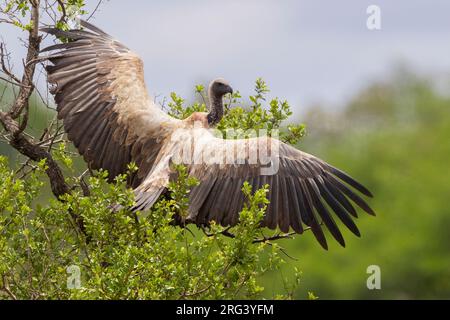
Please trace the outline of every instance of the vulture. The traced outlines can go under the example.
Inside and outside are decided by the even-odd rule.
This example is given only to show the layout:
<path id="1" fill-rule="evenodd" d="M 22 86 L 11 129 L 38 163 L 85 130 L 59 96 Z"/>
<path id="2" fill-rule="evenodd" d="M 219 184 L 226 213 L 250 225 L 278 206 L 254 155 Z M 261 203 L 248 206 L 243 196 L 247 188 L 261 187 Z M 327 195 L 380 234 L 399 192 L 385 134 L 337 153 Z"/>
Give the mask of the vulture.
<path id="1" fill-rule="evenodd" d="M 148 210 L 168 189 L 168 185 L 174 175 L 173 162 L 180 161 L 185 164 L 189 174 L 200 181 L 189 193 L 189 210 L 184 222 L 204 226 L 213 221 L 224 226 L 233 226 L 239 222 L 239 214 L 246 200 L 241 189 L 246 180 L 255 191 L 268 183 L 269 189 L 267 196 L 269 203 L 261 226 L 288 232 L 292 230 L 300 235 L 306 230 L 310 230 L 323 248 L 328 248 L 323 226 L 327 228 L 329 232 L 340 245 L 345 246 L 344 238 L 336 222 L 336 217 L 357 237 L 360 233 L 352 217 L 357 217 L 356 205 L 369 214 L 375 214 L 361 195 L 372 197 L 371 192 L 349 175 L 318 158 L 295 148 L 269 136 L 243 139 L 225 139 L 214 134 L 211 130 L 223 117 L 223 96 L 233 91 L 224 79 L 216 79 L 208 86 L 209 112 L 197 112 L 183 120 L 169 116 L 153 100 L 148 94 L 144 80 L 143 63 L 137 55 L 111 36 L 88 22 L 81 21 L 81 29 L 64 31 L 54 28 L 45 28 L 41 30 L 66 41 L 43 49 L 42 59 L 50 62 L 46 67 L 49 82 L 57 107 L 58 118 L 62 119 L 66 134 L 91 168 L 108 170 L 110 179 L 127 171 L 127 165 L 131 162 L 136 163 L 138 169 L 128 181 L 135 194 L 135 204 L 132 210 Z"/>

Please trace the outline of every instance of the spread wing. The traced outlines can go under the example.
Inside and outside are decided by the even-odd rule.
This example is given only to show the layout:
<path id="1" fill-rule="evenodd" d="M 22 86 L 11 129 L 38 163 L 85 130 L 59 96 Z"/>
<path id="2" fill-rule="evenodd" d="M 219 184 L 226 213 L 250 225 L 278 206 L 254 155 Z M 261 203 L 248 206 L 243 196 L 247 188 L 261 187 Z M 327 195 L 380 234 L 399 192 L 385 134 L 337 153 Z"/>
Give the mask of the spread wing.
<path id="1" fill-rule="evenodd" d="M 309 226 L 321 245 L 327 249 L 327 242 L 321 226 L 324 225 L 341 245 L 345 246 L 344 239 L 335 220 L 336 216 L 353 234 L 360 236 L 359 231 L 352 218 L 357 216 L 354 203 L 368 213 L 374 215 L 373 211 L 358 193 L 371 197 L 371 193 L 362 185 L 347 174 L 317 158 L 287 145 L 275 139 L 265 137 L 236 140 L 226 140 L 215 137 L 204 129 L 198 134 L 182 133 L 166 154 L 170 154 L 174 162 L 182 162 L 188 166 L 189 174 L 199 179 L 200 184 L 191 190 L 188 221 L 201 225 L 206 224 L 212 220 L 225 226 L 234 225 L 238 222 L 238 214 L 244 205 L 245 199 L 241 189 L 244 182 L 248 181 L 255 191 L 265 185 L 269 185 L 268 199 L 270 202 L 262 225 L 273 229 L 278 228 L 284 232 L 288 232 L 290 228 L 300 234 Z M 142 184 L 151 190 L 159 183 L 168 183 L 163 178 L 170 174 L 166 163 L 156 176 L 150 176 Z M 154 201 L 153 197 L 149 197 L 150 201 Z"/>
<path id="2" fill-rule="evenodd" d="M 142 61 L 134 53 L 102 31 L 86 22 L 82 22 L 83 30 L 62 31 L 55 29 L 42 30 L 70 41 L 43 49 L 52 52 L 47 58 L 53 64 L 47 67 L 49 83 L 53 85 L 52 91 L 57 105 L 58 117 L 62 119 L 67 134 L 92 168 L 103 168 L 108 170 L 111 178 L 125 171 L 128 163 L 134 160 L 139 168 L 131 183 L 136 192 L 136 210 L 150 208 L 167 186 L 171 173 L 170 163 L 175 160 L 187 164 L 190 174 L 200 179 L 200 184 L 191 190 L 189 220 L 198 224 L 206 224 L 212 220 L 225 225 L 235 225 L 245 200 L 241 190 L 244 181 L 248 181 L 255 190 L 266 184 L 270 185 L 268 197 L 270 203 L 262 225 L 272 228 L 278 227 L 285 233 L 291 228 L 300 234 L 309 226 L 322 247 L 327 248 L 327 243 L 321 225 L 325 225 L 336 240 L 344 246 L 345 242 L 335 220 L 335 216 L 355 234 L 360 234 L 352 218 L 357 216 L 354 204 L 371 214 L 375 214 L 358 193 L 371 196 L 367 189 L 348 175 L 317 158 L 273 139 L 261 138 L 238 140 L 227 140 L 216 138 L 205 129 L 180 130 L 180 121 L 170 117 L 154 104 L 148 96 L 144 81 Z"/>
<path id="3" fill-rule="evenodd" d="M 63 120 L 65 131 L 91 168 L 96 169 L 102 168 L 108 170 L 110 179 L 126 171 L 128 162 L 135 161 L 139 169 L 131 182 L 131 186 L 137 186 L 151 169 L 165 138 L 177 125 L 179 121 L 169 116 L 153 103 L 148 94 L 144 81 L 143 64 L 139 57 L 109 35 L 89 23 L 82 21 L 83 30 L 62 31 L 54 28 L 47 28 L 43 31 L 68 40 L 68 42 L 54 45 L 42 50 L 52 52 L 47 58 L 51 63 L 47 68 L 49 83 L 53 86 L 51 91 L 54 95 L 58 113 L 58 118 Z"/>

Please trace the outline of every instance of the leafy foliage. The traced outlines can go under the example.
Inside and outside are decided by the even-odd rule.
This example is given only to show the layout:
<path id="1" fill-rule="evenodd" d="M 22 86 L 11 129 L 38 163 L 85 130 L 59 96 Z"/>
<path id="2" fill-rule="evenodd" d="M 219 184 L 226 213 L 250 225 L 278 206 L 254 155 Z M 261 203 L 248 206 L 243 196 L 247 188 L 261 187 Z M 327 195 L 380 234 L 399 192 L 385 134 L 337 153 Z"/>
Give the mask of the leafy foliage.
<path id="1" fill-rule="evenodd" d="M 0 191 L 0 275 L 0 297 L 20 299 L 189 299 L 215 299 L 259 297 L 263 289 L 258 283 L 258 276 L 269 268 L 275 269 L 282 263 L 275 245 L 267 249 L 268 243 L 253 244 L 254 240 L 260 233 L 259 222 L 263 218 L 267 202 L 266 196 L 267 187 L 253 192 L 247 183 L 242 188 L 248 200 L 240 215 L 240 223 L 233 229 L 234 239 L 229 239 L 222 236 L 223 227 L 213 225 L 207 236 L 200 233 L 194 234 L 187 229 L 171 225 L 172 215 L 187 209 L 188 188 L 196 182 L 186 174 L 184 167 L 178 167 L 178 180 L 169 186 L 172 197 L 161 201 L 143 217 L 143 213 L 133 214 L 124 209 L 112 213 L 111 207 L 117 204 L 126 207 L 133 203 L 133 193 L 125 187 L 126 175 L 118 176 L 113 184 L 106 183 L 107 172 L 100 172 L 97 176 L 89 178 L 90 196 L 85 196 L 79 191 L 66 195 L 62 202 L 52 199 L 48 205 L 32 204 L 38 197 L 43 184 L 41 177 L 46 163 L 42 163 L 25 179 L 18 179 L 8 167 L 6 159 L 0 156 L 0 177 L 4 183 Z M 70 289 L 70 266 L 80 268 L 80 288 Z M 71 211 L 82 216 L 85 224 L 85 234 L 78 229 L 68 212 Z"/>
<path id="2" fill-rule="evenodd" d="M 190 189 L 199 183 L 188 175 L 185 167 L 176 165 L 177 179 L 169 184 L 169 197 L 162 199 L 148 212 L 132 213 L 126 209 L 132 206 L 134 199 L 132 191 L 126 188 L 127 175 L 119 175 L 111 185 L 107 183 L 108 172 L 100 171 L 86 180 L 77 173 L 73 156 L 67 149 L 67 144 L 60 141 L 53 149 L 53 156 L 67 172 L 67 182 L 74 190 L 59 199 L 47 198 L 44 172 L 47 167 L 43 161 L 26 172 L 10 170 L 5 157 L 0 157 L 0 177 L 4 182 L 0 192 L 0 249 L 4 252 L 0 259 L 0 298 L 21 299 L 219 299 L 262 297 L 264 290 L 259 281 L 262 275 L 269 270 L 277 270 L 284 261 L 280 256 L 283 251 L 277 244 L 268 240 L 259 226 L 268 203 L 266 196 L 268 186 L 255 191 L 246 182 L 241 189 L 248 199 L 240 215 L 239 224 L 232 228 L 224 228 L 213 223 L 207 230 L 191 230 L 173 225 L 173 217 L 187 217 Z M 263 104 L 268 89 L 262 79 L 256 81 L 255 95 L 250 97 L 250 108 L 230 106 L 238 103 L 239 93 L 232 95 L 220 127 L 224 130 L 227 126 L 244 131 L 252 129 L 278 129 L 291 113 L 289 103 L 272 98 L 267 108 Z M 172 92 L 169 106 L 171 115 L 184 118 L 196 111 L 207 111 L 203 86 L 198 85 L 196 91 L 203 100 L 186 106 L 185 100 Z M 296 270 L 293 279 L 284 279 L 283 294 L 272 293 L 277 298 L 291 298 L 300 281 L 300 272 Z M 303 134 L 303 125 L 288 132 L 296 142 Z M 74 217 L 79 217 L 83 222 L 82 230 Z M 135 164 L 130 164 L 129 173 L 136 170 Z"/>
<path id="3" fill-rule="evenodd" d="M 305 135 L 305 126 L 302 124 L 289 124 L 283 129 L 284 122 L 292 115 L 291 106 L 286 100 L 282 100 L 275 98 L 268 100 L 267 95 L 270 91 L 267 85 L 263 79 L 258 78 L 255 83 L 255 94 L 249 97 L 250 103 L 248 106 L 244 106 L 240 92 L 236 91 L 226 99 L 224 116 L 217 127 L 226 137 L 226 131 L 231 129 L 242 132 L 243 137 L 251 135 L 255 131 L 265 130 L 268 135 L 279 134 L 279 138 L 286 143 L 295 144 Z M 168 113 L 176 118 L 183 119 L 188 117 L 194 112 L 207 112 L 207 104 L 204 85 L 197 85 L 194 90 L 202 99 L 189 106 L 185 106 L 185 100 L 174 93 L 171 94 L 171 99 L 168 104 Z M 281 129 L 280 133 L 276 132 Z"/>
<path id="4" fill-rule="evenodd" d="M 66 30 L 70 28 L 68 21 L 73 21 L 77 16 L 87 14 L 87 11 L 83 8 L 87 5 L 84 0 L 62 0 L 56 1 L 51 5 L 45 6 L 45 11 L 51 19 L 55 19 L 56 11 L 62 18 L 55 22 L 55 26 L 63 30 Z M 31 30 L 32 26 L 32 22 L 26 20 L 31 10 L 30 0 L 3 0 L 3 2 L 0 6 L 1 12 L 8 16 L 11 23 L 23 30 Z"/>

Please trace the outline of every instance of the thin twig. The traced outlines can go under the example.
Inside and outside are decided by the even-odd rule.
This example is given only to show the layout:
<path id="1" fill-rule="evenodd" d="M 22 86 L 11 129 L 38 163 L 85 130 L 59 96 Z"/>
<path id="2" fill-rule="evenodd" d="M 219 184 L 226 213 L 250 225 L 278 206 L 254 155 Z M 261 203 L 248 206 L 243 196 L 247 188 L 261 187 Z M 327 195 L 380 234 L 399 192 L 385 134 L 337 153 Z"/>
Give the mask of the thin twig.
<path id="1" fill-rule="evenodd" d="M 64 22 L 65 22 L 67 16 L 66 11 L 65 5 L 62 0 L 57 0 L 58 3 L 61 8 L 62 14 L 61 18 L 59 19 L 58 24 L 60 24 Z"/>
<path id="2" fill-rule="evenodd" d="M 5 23 L 9 24 L 14 25 L 14 22 L 10 20 L 2 18 L 0 18 L 0 23 Z"/>
<path id="3" fill-rule="evenodd" d="M 22 85 L 20 80 L 10 71 L 5 62 L 5 56 L 8 57 L 10 57 L 9 56 L 6 50 L 4 43 L 0 43 L 0 62 L 2 70 L 8 77 L 14 81 L 14 84 L 20 84 Z"/>
<path id="4" fill-rule="evenodd" d="M 95 8 L 87 19 L 88 22 L 94 15 L 98 10 L 103 1 L 104 0 L 99 0 Z"/>
<path id="5" fill-rule="evenodd" d="M 26 86 L 22 84 L 19 82 L 12 81 L 6 78 L 0 76 L 0 80 L 4 81 L 16 86 L 23 87 L 31 88 L 31 86 Z"/>
<path id="6" fill-rule="evenodd" d="M 279 233 L 273 236 L 269 237 L 264 236 L 262 237 L 264 238 L 256 239 L 251 243 L 265 243 L 267 242 L 281 239 L 292 238 L 292 236 L 296 234 L 295 232 L 291 232 L 289 233 L 283 234 Z"/>
<path id="7" fill-rule="evenodd" d="M 235 235 L 229 232 L 229 231 L 232 227 L 230 226 L 223 230 L 217 233 L 208 233 L 205 228 L 204 226 L 200 226 L 201 229 L 207 237 L 213 237 L 218 235 L 222 235 L 231 238 L 235 238 Z"/>
<path id="8" fill-rule="evenodd" d="M 6 275 L 2 275 L 3 288 L 2 286 L 0 289 L 5 292 L 6 292 L 11 299 L 16 300 L 17 300 L 17 298 L 14 293 L 10 290 L 9 285 L 6 278 Z"/>

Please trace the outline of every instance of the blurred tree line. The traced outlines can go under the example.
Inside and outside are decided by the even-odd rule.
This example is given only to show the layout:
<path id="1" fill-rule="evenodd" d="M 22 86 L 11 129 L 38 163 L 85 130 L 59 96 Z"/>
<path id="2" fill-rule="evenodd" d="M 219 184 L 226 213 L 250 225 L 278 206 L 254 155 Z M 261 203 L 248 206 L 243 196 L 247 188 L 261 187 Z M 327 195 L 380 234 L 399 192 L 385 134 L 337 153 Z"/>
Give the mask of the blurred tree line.
<path id="1" fill-rule="evenodd" d="M 356 239 L 349 234 L 347 248 L 332 247 L 328 253 L 318 250 L 312 238 L 299 236 L 295 242 L 286 243 L 287 250 L 299 260 L 294 262 L 304 273 L 297 297 L 303 296 L 305 288 L 318 293 L 321 298 L 343 299 L 347 298 L 378 299 L 415 299 L 419 298 L 448 299 L 450 295 L 450 209 L 447 202 L 450 191 L 450 88 L 440 90 L 432 78 L 415 74 L 403 66 L 397 66 L 388 78 L 369 84 L 359 92 L 340 111 L 325 111 L 319 107 L 311 109 L 304 120 L 309 133 L 301 145 L 303 149 L 318 155 L 364 181 L 373 192 L 375 196 L 371 203 L 377 213 L 377 218 L 361 215 L 358 222 L 361 227 L 362 239 Z M 368 265 L 378 265 L 381 269 L 381 290 L 368 290 L 366 286 Z M 267 284 L 277 288 L 277 277 L 273 273 L 265 278 Z"/>

